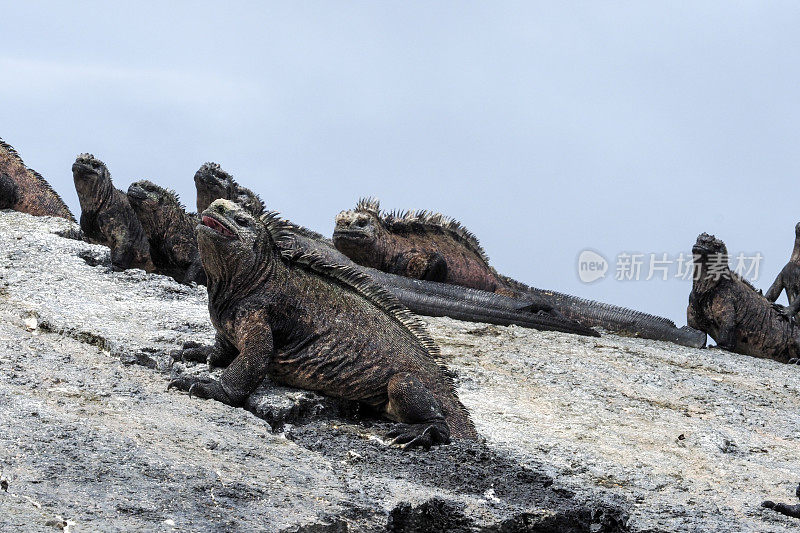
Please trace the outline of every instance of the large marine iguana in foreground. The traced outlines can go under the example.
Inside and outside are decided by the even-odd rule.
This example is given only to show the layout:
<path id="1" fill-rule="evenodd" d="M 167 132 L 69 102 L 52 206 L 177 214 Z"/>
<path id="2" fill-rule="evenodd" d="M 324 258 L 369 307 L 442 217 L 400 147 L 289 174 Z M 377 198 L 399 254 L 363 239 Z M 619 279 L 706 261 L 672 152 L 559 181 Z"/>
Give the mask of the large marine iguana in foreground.
<path id="1" fill-rule="evenodd" d="M 500 274 L 489 264 L 489 259 L 475 236 L 459 223 L 441 214 L 424 211 L 383 213 L 377 200 L 367 198 L 359 201 L 355 209 L 337 214 L 333 240 L 335 247 L 358 264 L 387 272 L 418 279 L 442 282 L 524 299 L 549 302 L 556 311 L 585 325 L 600 327 L 616 333 L 673 342 L 694 347 L 705 346 L 705 335 L 688 327 L 679 328 L 668 319 L 617 306 L 588 300 L 557 292 L 535 288 Z"/>
<path id="2" fill-rule="evenodd" d="M 795 362 L 800 355 L 800 331 L 795 322 L 783 315 L 780 308 L 768 300 L 744 279 L 729 269 L 727 249 L 722 241 L 706 233 L 701 233 L 692 249 L 694 257 L 694 278 L 687 311 L 687 319 L 690 326 L 707 333 L 717 342 L 717 348 L 755 357 L 773 359 L 784 363 Z"/>
<path id="3" fill-rule="evenodd" d="M 778 275 L 773 283 L 768 290 L 765 296 L 770 302 L 776 302 L 785 289 L 789 304 L 784 310 L 784 314 L 789 317 L 793 317 L 797 318 L 800 311 L 800 222 L 795 227 L 795 241 L 792 253 L 788 262 Z"/>
<path id="4" fill-rule="evenodd" d="M 104 163 L 90 154 L 80 154 L 72 166 L 72 172 L 82 211 L 80 219 L 80 225 L 88 242 L 108 246 L 111 250 L 112 267 L 120 271 L 130 268 L 141 268 L 151 273 L 155 268 L 152 262 L 147 237 L 125 193 L 115 188 L 112 183 L 110 173 Z"/>
<path id="5" fill-rule="evenodd" d="M 51 216 L 60 217 L 75 222 L 75 218 L 61 198 L 43 177 L 38 173 L 27 167 L 17 152 L 11 145 L 0 139 L 0 209 L 11 209 L 37 216 Z"/>
<path id="6" fill-rule="evenodd" d="M 531 297 L 526 301 L 457 286 L 416 280 L 386 273 L 358 265 L 334 248 L 332 241 L 313 231 L 285 220 L 285 224 L 295 235 L 296 245 L 308 252 L 323 257 L 327 262 L 356 269 L 367 275 L 390 292 L 415 313 L 430 316 L 446 316 L 461 320 L 506 325 L 515 325 L 542 330 L 551 330 L 590 336 L 600 336 L 597 332 L 584 325 L 555 313 L 551 305 L 543 300 Z M 233 201 L 255 216 L 261 215 L 265 209 L 263 201 L 252 191 L 239 185 L 230 174 L 221 169 L 217 163 L 205 163 L 195 174 L 194 179 L 197 191 L 197 204 L 199 209 L 207 208 L 213 200 L 221 198 Z"/>
<path id="7" fill-rule="evenodd" d="M 438 348 L 423 326 L 398 300 L 356 269 L 327 264 L 323 259 L 291 246 L 295 233 L 272 212 L 258 218 L 229 200 L 216 200 L 202 214 L 202 223 L 198 228 L 198 242 L 203 265 L 208 277 L 209 312 L 217 334 L 217 344 L 209 350 L 223 363 L 229 362 L 219 381 L 182 376 L 169 384 L 203 398 L 211 398 L 239 407 L 268 375 L 276 382 L 370 405 L 402 425 L 391 432 L 394 442 L 408 447 L 447 443 L 452 438 L 476 438 L 476 431 L 464 406 L 458 400 L 449 372 L 441 365 Z"/>
<path id="8" fill-rule="evenodd" d="M 192 282 L 205 285 L 206 277 L 201 264 L 195 231 L 200 219 L 197 215 L 187 213 L 175 192 L 161 187 L 147 180 L 141 180 L 130 185 L 126 195 L 138 218 L 149 241 L 151 257 L 157 273 L 173 277 L 176 281 L 188 284 Z"/>

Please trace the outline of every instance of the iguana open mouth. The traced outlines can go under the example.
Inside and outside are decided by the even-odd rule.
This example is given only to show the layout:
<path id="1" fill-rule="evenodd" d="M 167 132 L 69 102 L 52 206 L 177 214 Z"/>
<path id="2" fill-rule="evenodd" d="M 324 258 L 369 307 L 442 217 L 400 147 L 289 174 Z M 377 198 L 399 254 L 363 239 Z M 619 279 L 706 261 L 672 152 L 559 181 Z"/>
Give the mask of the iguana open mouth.
<path id="1" fill-rule="evenodd" d="M 218 233 L 227 237 L 232 238 L 236 238 L 236 235 L 218 220 L 205 214 L 202 218 L 202 224 L 212 229 Z"/>

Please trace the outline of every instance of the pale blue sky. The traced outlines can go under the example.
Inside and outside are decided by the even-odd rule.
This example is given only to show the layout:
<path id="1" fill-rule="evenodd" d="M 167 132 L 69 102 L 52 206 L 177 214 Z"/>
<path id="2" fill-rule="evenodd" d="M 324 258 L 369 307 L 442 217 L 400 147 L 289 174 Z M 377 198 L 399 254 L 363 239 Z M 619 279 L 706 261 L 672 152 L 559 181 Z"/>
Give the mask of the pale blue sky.
<path id="1" fill-rule="evenodd" d="M 612 258 L 622 251 L 687 252 L 700 231 L 716 232 L 732 251 L 761 252 L 765 257 L 758 286 L 766 289 L 789 256 L 800 211 L 797 178 L 800 173 L 800 5 L 793 2 L 404 2 L 168 3 L 106 3 L 16 2 L 5 6 L 0 24 L 0 135 L 17 148 L 30 166 L 43 173 L 78 213 L 70 166 L 77 152 L 90 151 L 108 163 L 119 189 L 142 177 L 175 188 L 189 207 L 194 205 L 193 173 L 204 161 L 216 161 L 264 197 L 268 205 L 297 222 L 329 235 L 335 214 L 365 195 L 378 196 L 387 208 L 426 208 L 452 215 L 478 235 L 498 270 L 528 283 L 663 314 L 684 325 L 689 281 L 619 282 L 609 278 L 587 286 L 577 280 L 576 255 L 587 246 Z"/>

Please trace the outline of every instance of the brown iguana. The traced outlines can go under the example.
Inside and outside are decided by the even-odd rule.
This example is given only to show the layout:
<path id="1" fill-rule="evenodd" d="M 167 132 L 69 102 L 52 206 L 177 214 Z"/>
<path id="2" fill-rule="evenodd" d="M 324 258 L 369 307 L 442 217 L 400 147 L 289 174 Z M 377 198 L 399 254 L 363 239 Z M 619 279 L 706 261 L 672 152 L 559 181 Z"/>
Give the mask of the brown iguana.
<path id="1" fill-rule="evenodd" d="M 795 322 L 783 315 L 780 308 L 770 302 L 749 283 L 729 269 L 727 249 L 722 241 L 706 233 L 701 233 L 692 249 L 694 256 L 694 278 L 687 311 L 687 318 L 690 326 L 705 332 L 715 340 L 718 348 L 756 357 L 794 363 L 800 355 L 800 331 Z"/>
<path id="2" fill-rule="evenodd" d="M 360 270 L 393 294 L 406 306 L 417 314 L 432 316 L 446 316 L 461 320 L 490 323 L 501 325 L 515 325 L 542 330 L 553 330 L 582 335 L 599 336 L 594 330 L 575 321 L 564 317 L 555 312 L 550 304 L 539 298 L 529 295 L 525 301 L 459 286 L 422 281 L 386 273 L 358 265 L 334 248 L 332 241 L 304 227 L 284 221 L 295 235 L 295 244 L 307 251 L 321 257 L 328 263 L 341 265 Z M 249 189 L 240 186 L 231 175 L 223 170 L 215 163 L 205 163 L 194 176 L 199 208 L 206 207 L 214 200 L 221 198 L 234 201 L 256 216 L 264 212 L 264 202 Z"/>
<path id="3" fill-rule="evenodd" d="M 151 273 L 155 269 L 150 256 L 149 244 L 145 233 L 125 194 L 113 186 L 110 174 L 105 164 L 90 154 L 80 154 L 71 168 L 82 211 L 80 219 L 80 225 L 87 240 L 92 243 L 108 246 L 111 250 L 111 259 L 113 268 L 120 270 L 131 268 L 141 268 Z"/>
<path id="4" fill-rule="evenodd" d="M 0 138 L 0 209 L 11 209 L 37 216 L 50 216 L 61 217 L 74 222 L 75 218 L 61 198 L 40 174 L 27 167 L 15 149 Z"/>
<path id="5" fill-rule="evenodd" d="M 195 229 L 200 220 L 197 215 L 187 213 L 175 192 L 161 187 L 145 180 L 131 184 L 127 192 L 128 199 L 137 216 L 148 239 L 151 257 L 157 273 L 173 277 L 176 281 L 187 284 L 193 282 L 205 285 L 206 279 L 200 259 L 196 238 Z"/>
<path id="6" fill-rule="evenodd" d="M 553 291 L 538 289 L 499 274 L 489 263 L 489 259 L 475 236 L 459 223 L 441 214 L 424 211 L 382 212 L 378 201 L 369 198 L 360 200 L 354 210 L 344 211 L 337 216 L 333 239 L 335 247 L 357 263 L 383 271 L 413 278 L 448 283 L 520 298 L 547 302 L 560 314 L 588 326 L 598 326 L 617 333 L 674 342 L 695 347 L 705 346 L 705 335 L 688 327 L 679 328 L 668 319 L 608 304 L 592 301 Z"/>
<path id="7" fill-rule="evenodd" d="M 291 242 L 295 234 L 272 212 L 258 218 L 229 200 L 216 200 L 202 215 L 202 223 L 198 228 L 198 241 L 203 265 L 208 276 L 209 312 L 217 333 L 217 344 L 208 350 L 212 358 L 228 366 L 218 381 L 205 381 L 183 375 L 169 384 L 204 398 L 212 398 L 239 407 L 268 374 L 276 382 L 368 404 L 402 425 L 389 434 L 406 447 L 448 443 L 450 438 L 476 438 L 476 432 L 467 412 L 456 396 L 451 376 L 439 361 L 439 350 L 423 326 L 398 300 L 356 269 L 329 265 L 318 257 L 281 242 Z"/>
<path id="8" fill-rule="evenodd" d="M 795 241 L 793 250 L 788 262 L 781 271 L 765 295 L 770 302 L 776 302 L 780 295 L 785 289 L 790 306 L 789 304 L 783 311 L 786 316 L 797 318 L 800 311 L 800 222 L 795 227 Z"/>

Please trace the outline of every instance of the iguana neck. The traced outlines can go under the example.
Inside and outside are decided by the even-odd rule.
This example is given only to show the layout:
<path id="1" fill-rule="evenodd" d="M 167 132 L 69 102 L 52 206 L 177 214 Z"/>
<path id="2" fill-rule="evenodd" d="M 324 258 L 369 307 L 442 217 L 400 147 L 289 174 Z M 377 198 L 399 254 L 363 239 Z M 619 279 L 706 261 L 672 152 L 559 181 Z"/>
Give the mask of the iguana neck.
<path id="1" fill-rule="evenodd" d="M 82 210 L 91 213 L 98 213 L 106 205 L 111 202 L 111 198 L 115 189 L 110 179 L 106 179 L 101 181 L 95 190 L 91 192 L 89 198 L 85 198 L 84 195 L 79 194 L 79 201 Z"/>
<path id="2" fill-rule="evenodd" d="M 793 250 L 789 261 L 800 265 L 800 236 L 796 236 Z"/>
<path id="3" fill-rule="evenodd" d="M 273 251 L 263 260 L 258 262 L 254 268 L 244 268 L 234 261 L 226 260 L 229 258 L 217 258 L 218 262 L 210 269 L 204 264 L 208 280 L 207 286 L 209 298 L 209 303 L 220 315 L 231 305 L 257 291 L 266 284 L 273 283 L 279 283 L 281 278 L 286 275 L 286 269 L 277 253 Z"/>

